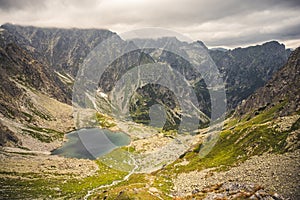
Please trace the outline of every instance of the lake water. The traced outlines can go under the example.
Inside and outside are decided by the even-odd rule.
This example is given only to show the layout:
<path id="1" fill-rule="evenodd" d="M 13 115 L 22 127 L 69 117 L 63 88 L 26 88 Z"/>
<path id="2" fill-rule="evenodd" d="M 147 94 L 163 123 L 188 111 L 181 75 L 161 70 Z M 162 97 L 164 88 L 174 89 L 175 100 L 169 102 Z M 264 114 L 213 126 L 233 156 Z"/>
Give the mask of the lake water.
<path id="1" fill-rule="evenodd" d="M 65 157 L 95 159 L 100 156 L 110 152 L 110 151 L 121 146 L 125 146 L 130 144 L 130 137 L 124 133 L 120 132 L 113 132 L 105 129 L 93 128 L 89 128 L 85 129 L 81 129 L 70 133 L 66 135 L 68 141 L 63 144 L 63 146 L 51 152 L 54 155 L 61 155 Z"/>

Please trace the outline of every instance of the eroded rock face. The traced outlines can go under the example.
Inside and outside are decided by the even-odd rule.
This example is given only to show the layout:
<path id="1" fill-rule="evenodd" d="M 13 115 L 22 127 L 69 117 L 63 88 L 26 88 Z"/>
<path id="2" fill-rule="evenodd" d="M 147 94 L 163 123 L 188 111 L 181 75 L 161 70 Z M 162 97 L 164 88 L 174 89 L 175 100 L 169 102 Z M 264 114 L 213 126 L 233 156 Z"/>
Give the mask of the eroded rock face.
<path id="1" fill-rule="evenodd" d="M 271 80 L 263 87 L 260 88 L 252 95 L 237 109 L 236 114 L 238 115 L 242 115 L 246 113 L 250 113 L 255 114 L 255 112 L 259 112 L 272 107 L 279 104 L 282 104 L 282 107 L 278 114 L 280 116 L 286 116 L 295 113 L 299 112 L 300 108 L 300 91 L 299 87 L 300 83 L 300 48 L 298 47 L 290 56 L 288 62 L 284 65 L 282 69 L 275 73 Z"/>
<path id="2" fill-rule="evenodd" d="M 285 49 L 285 46 L 275 41 L 272 42 L 268 42 L 262 45 L 253 46 L 245 48 L 239 48 L 232 50 L 227 51 L 221 50 L 210 50 L 210 54 L 212 58 L 223 75 L 224 79 L 226 83 L 226 90 L 228 108 L 229 110 L 233 109 L 244 99 L 248 97 L 257 89 L 262 86 L 271 78 L 273 74 L 285 64 L 291 51 Z"/>

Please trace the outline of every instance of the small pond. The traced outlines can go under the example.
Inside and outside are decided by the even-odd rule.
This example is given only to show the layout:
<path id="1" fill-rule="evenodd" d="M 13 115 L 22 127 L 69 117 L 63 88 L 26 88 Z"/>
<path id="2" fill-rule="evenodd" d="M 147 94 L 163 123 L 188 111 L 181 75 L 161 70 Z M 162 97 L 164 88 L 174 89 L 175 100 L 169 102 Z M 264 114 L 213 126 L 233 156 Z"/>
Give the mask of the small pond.
<path id="1" fill-rule="evenodd" d="M 67 140 L 63 145 L 63 146 L 51 152 L 54 155 L 61 155 L 65 157 L 95 159 L 121 146 L 125 146 L 130 144 L 130 138 L 127 134 L 120 132 L 113 132 L 109 130 L 105 129 L 93 128 L 83 128 L 85 129 L 80 129 L 67 134 L 66 136 Z"/>

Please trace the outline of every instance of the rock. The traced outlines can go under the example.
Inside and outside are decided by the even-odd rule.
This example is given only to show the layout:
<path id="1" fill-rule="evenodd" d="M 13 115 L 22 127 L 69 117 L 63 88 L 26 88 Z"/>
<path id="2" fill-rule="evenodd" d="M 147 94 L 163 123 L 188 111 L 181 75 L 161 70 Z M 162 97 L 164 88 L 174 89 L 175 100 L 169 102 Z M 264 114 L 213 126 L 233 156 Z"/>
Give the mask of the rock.
<path id="1" fill-rule="evenodd" d="M 153 187 L 151 187 L 150 186 L 149 191 L 153 193 L 158 193 L 159 192 L 157 188 Z"/>
<path id="2" fill-rule="evenodd" d="M 59 187 L 56 187 L 52 189 L 57 192 L 61 192 L 61 189 Z"/>

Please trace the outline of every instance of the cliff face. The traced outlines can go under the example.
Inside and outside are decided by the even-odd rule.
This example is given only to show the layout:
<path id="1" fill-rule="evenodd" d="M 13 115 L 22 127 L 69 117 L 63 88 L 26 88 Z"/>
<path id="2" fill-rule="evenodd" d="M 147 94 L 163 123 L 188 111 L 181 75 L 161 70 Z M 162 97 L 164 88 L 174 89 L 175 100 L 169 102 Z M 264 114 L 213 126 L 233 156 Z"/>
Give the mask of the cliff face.
<path id="1" fill-rule="evenodd" d="M 249 96 L 257 89 L 265 84 L 279 68 L 283 66 L 286 62 L 290 51 L 285 49 L 285 46 L 275 41 L 271 42 L 268 42 L 264 44 L 245 48 L 239 48 L 232 50 L 226 51 L 214 50 L 210 50 L 210 54 L 212 58 L 223 75 L 226 86 L 226 90 L 228 106 L 228 109 L 234 109 L 241 101 Z"/>
<path id="2" fill-rule="evenodd" d="M 270 81 L 267 82 L 265 86 L 260 88 L 240 105 L 236 112 L 238 115 L 242 115 L 246 113 L 258 114 L 258 113 L 282 102 L 283 106 L 278 115 L 283 116 L 290 115 L 294 113 L 299 113 L 300 109 L 300 53 L 300 48 L 298 47 L 290 56 L 287 63 L 277 72 L 273 76 Z"/>
<path id="3" fill-rule="evenodd" d="M 7 45 L 0 49 L 1 57 L 1 76 L 6 78 L 8 82 L 13 79 L 22 84 L 28 87 L 31 87 L 44 93 L 62 102 L 70 103 L 71 91 L 67 89 L 62 81 L 58 77 L 50 67 L 34 59 L 27 50 L 20 47 L 13 43 Z M 7 88 L 3 88 L 3 92 L 7 92 L 11 89 Z M 16 84 L 6 84 L 6 86 L 11 85 L 11 86 Z"/>
<path id="4" fill-rule="evenodd" d="M 29 50 L 35 59 L 47 64 L 52 68 L 57 71 L 64 74 L 65 73 L 70 75 L 74 78 L 77 74 L 79 66 L 90 51 L 102 41 L 114 34 L 111 31 L 98 29 L 69 29 L 47 28 L 42 28 L 27 26 L 20 26 L 9 24 L 5 24 L 0 27 L 4 30 L 5 43 L 15 43 L 20 46 Z"/>

